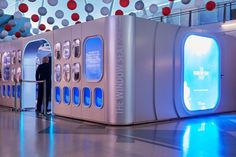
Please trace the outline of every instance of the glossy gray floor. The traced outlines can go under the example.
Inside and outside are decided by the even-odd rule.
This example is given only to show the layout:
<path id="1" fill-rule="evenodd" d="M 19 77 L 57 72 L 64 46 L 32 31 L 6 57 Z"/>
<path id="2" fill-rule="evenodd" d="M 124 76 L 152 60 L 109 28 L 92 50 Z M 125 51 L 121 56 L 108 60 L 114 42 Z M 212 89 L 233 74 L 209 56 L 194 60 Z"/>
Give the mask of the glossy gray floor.
<path id="1" fill-rule="evenodd" d="M 13 112 L 9 109 L 0 107 L 0 157 L 51 157 L 57 156 L 60 157 L 66 156 L 71 157 L 132 157 L 172 157 L 176 156 L 217 157 L 221 156 L 236 157 L 236 113 L 226 114 L 196 118 L 171 121 L 152 124 L 141 125 L 130 127 L 111 127 L 74 120 L 70 119 L 36 116 L 34 112 Z"/>

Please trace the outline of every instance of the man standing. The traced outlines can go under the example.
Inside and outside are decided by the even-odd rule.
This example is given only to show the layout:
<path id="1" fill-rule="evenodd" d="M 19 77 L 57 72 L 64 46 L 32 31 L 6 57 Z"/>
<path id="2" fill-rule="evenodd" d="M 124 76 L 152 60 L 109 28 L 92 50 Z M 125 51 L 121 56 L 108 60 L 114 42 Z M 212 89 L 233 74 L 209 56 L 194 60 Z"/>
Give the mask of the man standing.
<path id="1" fill-rule="evenodd" d="M 38 66 L 37 70 L 36 71 L 36 79 L 37 81 L 41 81 L 46 80 L 46 108 L 47 112 L 49 111 L 48 108 L 48 103 L 50 99 L 51 93 L 51 65 L 49 63 L 49 59 L 48 57 L 44 57 L 42 60 L 42 64 Z M 38 90 L 37 107 L 36 112 L 41 112 L 41 108 L 43 100 L 44 92 L 44 87 L 43 83 L 38 83 Z"/>

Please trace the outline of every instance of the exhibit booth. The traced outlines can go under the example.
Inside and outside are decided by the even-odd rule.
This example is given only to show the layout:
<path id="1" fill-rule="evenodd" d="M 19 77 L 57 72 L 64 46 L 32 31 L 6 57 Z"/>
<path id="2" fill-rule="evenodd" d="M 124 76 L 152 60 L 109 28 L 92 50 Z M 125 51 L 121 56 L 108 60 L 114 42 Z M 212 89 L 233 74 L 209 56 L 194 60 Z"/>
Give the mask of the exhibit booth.
<path id="1" fill-rule="evenodd" d="M 35 81 L 35 73 L 37 57 L 37 53 L 44 43 L 48 46 L 48 56 L 52 56 L 52 90 L 51 97 L 53 114 L 61 116 L 114 125 L 127 125 L 196 116 L 226 112 L 236 111 L 235 99 L 236 87 L 236 73 L 236 64 L 233 60 L 236 56 L 234 52 L 236 48 L 234 37 L 222 34 L 212 33 L 203 30 L 167 24 L 131 16 L 111 16 L 33 36 L 5 43 L 0 45 L 2 74 L 0 99 L 1 105 L 8 105 L 14 102 L 8 95 L 8 87 L 13 92 L 12 85 L 14 84 L 11 80 L 12 72 L 17 75 L 18 68 L 22 68 L 22 80 L 30 80 Z M 23 108 L 34 107 L 36 94 L 36 84 L 22 83 L 21 104 Z M 15 51 L 17 61 L 22 50 L 22 63 L 18 61 L 15 65 L 10 61 Z"/>

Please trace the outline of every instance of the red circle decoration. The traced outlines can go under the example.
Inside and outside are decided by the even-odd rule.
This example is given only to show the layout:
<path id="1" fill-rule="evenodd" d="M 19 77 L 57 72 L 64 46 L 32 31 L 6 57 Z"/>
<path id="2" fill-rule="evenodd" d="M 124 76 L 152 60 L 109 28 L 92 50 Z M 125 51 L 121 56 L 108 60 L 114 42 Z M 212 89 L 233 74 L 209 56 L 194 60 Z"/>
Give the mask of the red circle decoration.
<path id="1" fill-rule="evenodd" d="M 163 9 L 162 7 L 162 13 L 165 17 L 166 16 L 170 15 L 171 11 L 172 10 L 168 7 L 164 7 Z"/>
<path id="2" fill-rule="evenodd" d="M 76 9 L 77 5 L 77 3 L 73 0 L 69 0 L 67 3 L 67 5 L 68 9 L 72 10 Z"/>
<path id="3" fill-rule="evenodd" d="M 11 29 L 11 25 L 10 24 L 6 24 L 4 27 L 4 28 L 6 31 L 10 31 Z"/>
<path id="4" fill-rule="evenodd" d="M 46 27 L 44 24 L 40 24 L 39 27 L 40 30 L 43 31 L 47 28 Z"/>
<path id="5" fill-rule="evenodd" d="M 26 13 L 28 10 L 28 5 L 24 3 L 21 3 L 18 7 L 19 11 L 23 12 L 21 13 Z"/>
<path id="6" fill-rule="evenodd" d="M 48 29 L 44 32 L 48 32 L 52 30 Z"/>
<path id="7" fill-rule="evenodd" d="M 208 11 L 211 11 L 215 9 L 216 5 L 217 4 L 213 1 L 209 1 L 205 4 L 207 5 L 205 6 Z"/>
<path id="8" fill-rule="evenodd" d="M 78 21 L 80 17 L 78 13 L 74 13 L 71 15 L 71 19 L 74 21 Z"/>
<path id="9" fill-rule="evenodd" d="M 119 2 L 121 7 L 125 7 L 124 8 L 128 6 L 130 2 L 128 1 L 130 0 L 120 0 Z"/>
<path id="10" fill-rule="evenodd" d="M 19 38 L 21 37 L 21 33 L 20 32 L 16 32 L 15 35 L 18 39 Z"/>
<path id="11" fill-rule="evenodd" d="M 124 14 L 122 10 L 116 10 L 115 15 L 123 15 Z"/>
<path id="12" fill-rule="evenodd" d="M 31 17 L 31 20 L 34 22 L 38 22 L 39 20 L 39 16 L 37 14 L 33 14 Z"/>

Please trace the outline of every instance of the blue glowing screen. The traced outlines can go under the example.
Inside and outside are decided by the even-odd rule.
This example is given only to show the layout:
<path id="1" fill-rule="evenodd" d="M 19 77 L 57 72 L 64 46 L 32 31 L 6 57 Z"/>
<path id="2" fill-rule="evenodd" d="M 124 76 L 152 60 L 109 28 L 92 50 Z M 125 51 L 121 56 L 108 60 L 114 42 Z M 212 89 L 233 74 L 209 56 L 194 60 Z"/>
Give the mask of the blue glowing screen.
<path id="1" fill-rule="evenodd" d="M 83 91 L 84 93 L 83 92 L 84 100 L 84 104 L 87 108 L 88 107 L 91 105 L 91 90 L 87 87 L 85 87 Z"/>
<path id="2" fill-rule="evenodd" d="M 15 85 L 12 85 L 12 97 L 15 97 Z"/>
<path id="3" fill-rule="evenodd" d="M 95 88 L 95 103 L 96 107 L 101 108 L 103 107 L 103 90 L 100 88 Z"/>
<path id="4" fill-rule="evenodd" d="M 0 85 L 0 96 L 2 96 L 2 89 Z"/>
<path id="5" fill-rule="evenodd" d="M 184 103 L 186 107 L 189 111 L 194 111 L 212 109 L 216 107 L 218 101 L 219 95 L 219 81 L 220 77 L 219 62 L 219 58 L 220 54 L 218 45 L 216 41 L 212 38 L 194 35 L 189 35 L 186 40 L 184 47 L 184 75 L 183 86 Z"/>
<path id="6" fill-rule="evenodd" d="M 21 94 L 21 86 L 19 84 L 17 87 L 17 97 L 20 98 Z"/>
<path id="7" fill-rule="evenodd" d="M 7 85 L 7 96 L 10 97 L 11 95 L 11 86 L 9 85 Z"/>
<path id="8" fill-rule="evenodd" d="M 74 105 L 79 105 L 80 103 L 80 92 L 78 88 L 76 87 L 74 87 L 73 90 L 73 101 Z"/>
<path id="9" fill-rule="evenodd" d="M 60 87 L 55 87 L 55 99 L 57 103 L 60 103 L 61 102 L 61 98 Z"/>
<path id="10" fill-rule="evenodd" d="M 84 47 L 85 49 L 85 74 L 87 81 L 93 82 L 97 82 L 101 80 L 103 73 L 103 41 L 101 37 L 99 36 L 96 36 L 88 38 L 85 41 Z"/>
<path id="11" fill-rule="evenodd" d="M 64 87 L 63 90 L 64 95 L 63 93 L 64 97 L 64 101 L 66 105 L 67 103 L 67 106 L 70 102 L 70 89 L 68 87 Z"/>

